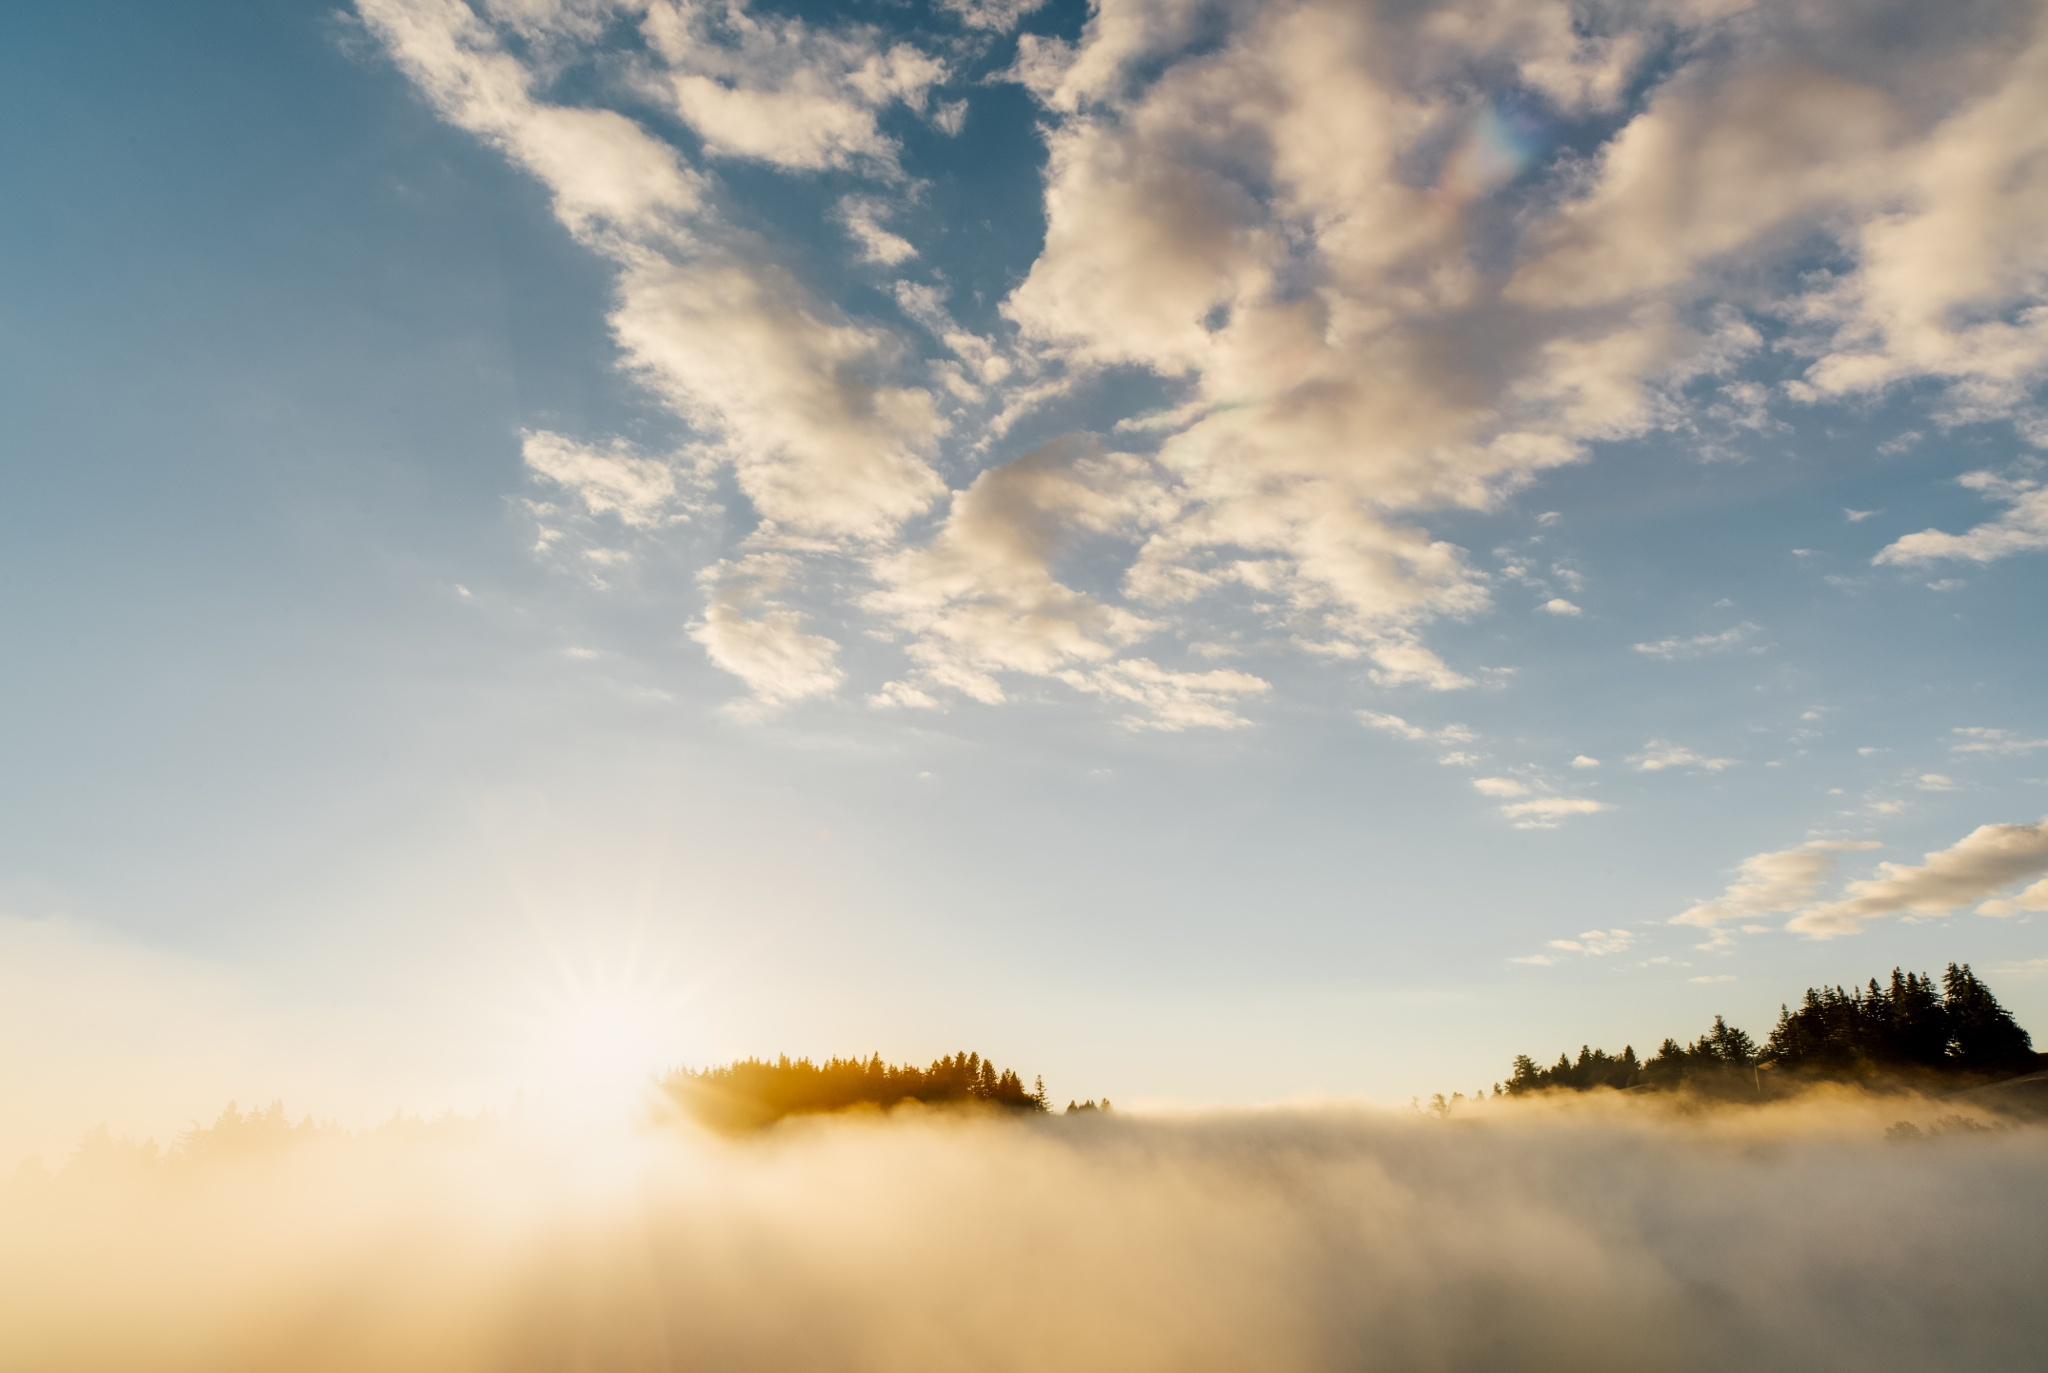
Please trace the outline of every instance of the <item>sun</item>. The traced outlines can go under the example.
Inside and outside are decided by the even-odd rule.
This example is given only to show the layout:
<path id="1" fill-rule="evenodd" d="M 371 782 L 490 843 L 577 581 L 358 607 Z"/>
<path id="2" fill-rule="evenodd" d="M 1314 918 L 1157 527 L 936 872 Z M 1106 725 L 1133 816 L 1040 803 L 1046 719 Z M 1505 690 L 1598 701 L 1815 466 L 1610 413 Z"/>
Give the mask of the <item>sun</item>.
<path id="1" fill-rule="evenodd" d="M 615 1133 L 643 1122 L 654 1099 L 656 1079 L 681 1060 L 683 998 L 668 991 L 658 974 L 630 963 L 618 967 L 558 968 L 548 984 L 538 989 L 522 1022 L 516 1076 L 525 1112 L 557 1129 L 570 1133 Z"/>

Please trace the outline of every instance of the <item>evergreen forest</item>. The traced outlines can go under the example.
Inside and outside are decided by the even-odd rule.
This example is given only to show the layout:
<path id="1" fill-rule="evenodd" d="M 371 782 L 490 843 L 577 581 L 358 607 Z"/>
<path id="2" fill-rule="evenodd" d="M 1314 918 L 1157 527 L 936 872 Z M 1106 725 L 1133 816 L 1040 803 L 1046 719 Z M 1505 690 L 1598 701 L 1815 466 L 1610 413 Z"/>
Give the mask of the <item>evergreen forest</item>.
<path id="1" fill-rule="evenodd" d="M 886 1064 L 877 1053 L 865 1059 L 836 1057 L 818 1065 L 807 1058 L 749 1059 L 702 1070 L 681 1069 L 660 1081 L 661 1092 L 687 1114 L 712 1128 L 729 1131 L 759 1129 L 787 1116 L 840 1111 L 864 1107 L 886 1109 L 911 1101 L 930 1106 L 969 1107 L 1030 1114 L 1049 1111 L 1042 1079 L 1027 1090 L 1019 1074 L 975 1053 L 963 1052 L 936 1060 L 927 1068 Z"/>
<path id="2" fill-rule="evenodd" d="M 1809 988 L 1796 1008 L 1783 1005 L 1776 1025 L 1762 1044 L 1716 1015 L 1712 1028 L 1689 1044 L 1667 1037 L 1654 1055 L 1644 1060 L 1628 1045 L 1617 1055 L 1583 1045 L 1575 1059 L 1563 1054 L 1549 1068 L 1518 1054 L 1504 1094 L 1521 1095 L 1555 1090 L 1690 1091 L 1729 1097 L 1778 1096 L 1816 1082 L 1831 1081 L 1927 1088 L 1963 1088 L 2033 1072 L 2048 1065 L 2032 1048 L 2031 1038 L 1967 965 L 1950 964 L 1941 979 L 1894 970 L 1887 984 L 1872 978 L 1864 989 Z"/>

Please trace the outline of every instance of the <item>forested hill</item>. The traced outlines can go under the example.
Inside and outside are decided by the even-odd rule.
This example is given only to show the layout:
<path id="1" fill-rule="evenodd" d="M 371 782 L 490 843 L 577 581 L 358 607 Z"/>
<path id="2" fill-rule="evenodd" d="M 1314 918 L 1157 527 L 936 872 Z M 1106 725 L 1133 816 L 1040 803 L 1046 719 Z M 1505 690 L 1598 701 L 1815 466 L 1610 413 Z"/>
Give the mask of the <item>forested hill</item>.
<path id="1" fill-rule="evenodd" d="M 1783 1006 L 1776 1025 L 1762 1044 L 1716 1015 L 1712 1028 L 1688 1045 L 1667 1037 L 1652 1058 L 1639 1059 L 1632 1045 L 1615 1054 L 1582 1046 L 1576 1059 L 1561 1054 L 1554 1066 L 1542 1067 L 1526 1054 L 1517 1056 L 1504 1093 L 1518 1095 L 1557 1090 L 1695 1091 L 1737 1097 L 1773 1096 L 1819 1081 L 1842 1081 L 1954 1089 L 2010 1078 L 2048 1067 L 2048 1055 L 2036 1055 L 2030 1037 L 1967 965 L 1950 964 L 1941 980 L 1894 970 L 1886 985 L 1873 978 L 1864 989 L 1809 988 L 1796 1008 Z"/>

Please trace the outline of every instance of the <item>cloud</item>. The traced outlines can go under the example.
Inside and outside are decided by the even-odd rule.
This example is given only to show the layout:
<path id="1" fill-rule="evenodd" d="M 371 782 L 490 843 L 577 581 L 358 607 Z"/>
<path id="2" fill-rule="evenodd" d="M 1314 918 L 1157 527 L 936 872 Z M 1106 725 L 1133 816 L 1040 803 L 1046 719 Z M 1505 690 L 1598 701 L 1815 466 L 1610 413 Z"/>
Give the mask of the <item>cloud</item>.
<path id="1" fill-rule="evenodd" d="M 998 673 L 1065 678 L 1077 668 L 1105 667 L 1121 650 L 1157 631 L 1157 623 L 1064 584 L 1054 574 L 1054 561 L 1081 537 L 1126 535 L 1169 518 L 1176 502 L 1146 459 L 1102 450 L 1092 439 L 1060 441 L 983 473 L 954 497 L 938 535 L 923 546 L 886 553 L 872 565 L 877 587 L 865 604 L 912 636 L 908 654 L 917 667 L 908 682 L 922 693 L 955 691 L 990 705 L 1006 699 Z M 1164 690 L 1157 666 L 1099 678 L 1082 671 L 1080 690 L 1134 702 L 1147 698 L 1139 683 Z M 1203 717 L 1216 724 L 1242 724 L 1228 709 L 1193 710 L 1184 694 L 1171 691 L 1157 698 L 1182 728 Z M 1212 673 L 1184 679 L 1209 684 L 1199 690 L 1212 705 L 1223 696 L 1257 694 L 1247 673 Z"/>
<path id="2" fill-rule="evenodd" d="M 1168 670 L 1145 658 L 1129 658 L 1094 669 L 1068 669 L 1055 675 L 1075 689 L 1136 707 L 1124 717 L 1130 727 L 1175 732 L 1192 728 L 1235 729 L 1251 724 L 1235 710 L 1241 699 L 1266 694 L 1271 684 L 1252 675 L 1228 669 L 1194 672 Z"/>
<path id="3" fill-rule="evenodd" d="M 832 640 L 806 631 L 801 613 L 773 597 L 787 586 L 792 567 L 790 558 L 756 553 L 736 563 L 720 563 L 702 574 L 711 591 L 703 618 L 689 627 L 689 635 L 704 647 L 715 665 L 741 679 L 753 694 L 753 705 L 737 711 L 744 718 L 802 700 L 832 694 L 845 678 L 836 661 L 840 647 Z"/>
<path id="4" fill-rule="evenodd" d="M 1738 865 L 1736 878 L 1718 898 L 1694 905 L 1673 918 L 1670 923 L 1710 928 L 1723 923 L 1796 910 L 1814 901 L 1835 871 L 1837 853 L 1882 848 L 1876 841 L 1811 841 L 1796 848 L 1754 855 Z"/>
<path id="5" fill-rule="evenodd" d="M 612 515 L 629 528 L 655 528 L 677 517 L 675 506 L 678 488 L 675 470 L 666 462 L 638 455 L 631 445 L 620 439 L 603 446 L 587 445 L 548 431 L 528 431 L 522 435 L 522 457 L 529 470 L 570 492 L 591 515 Z"/>
<path id="6" fill-rule="evenodd" d="M 872 197 L 848 196 L 839 201 L 837 212 L 840 221 L 861 248 L 864 261 L 892 267 L 917 256 L 917 249 L 905 239 L 882 226 L 881 222 L 888 208 Z"/>
<path id="7" fill-rule="evenodd" d="M 967 28 L 997 32 L 1007 32 L 1015 28 L 1022 19 L 1042 7 L 1046 0 L 938 0 L 939 9 L 955 14 Z"/>
<path id="8" fill-rule="evenodd" d="M 1501 777 L 1485 777 L 1476 779 L 1471 783 L 1475 790 L 1486 796 L 1502 798 L 1518 797 L 1527 794 L 1529 788 L 1525 783 L 1511 778 Z"/>
<path id="9" fill-rule="evenodd" d="M 1399 716 L 1360 709 L 1357 717 L 1367 726 L 1413 742 L 1425 742 L 1443 745 L 1475 742 L 1479 736 L 1468 727 L 1455 723 L 1433 730 L 1412 724 Z"/>
<path id="10" fill-rule="evenodd" d="M 1560 939 L 1548 941 L 1550 947 L 1568 952 L 1575 952 L 1593 956 L 1601 956 L 1626 951 L 1634 941 L 1635 935 L 1627 929 L 1585 931 L 1575 939 Z"/>
<path id="11" fill-rule="evenodd" d="M 1587 798 L 1547 796 L 1501 806 L 1501 813 L 1519 829 L 1549 829 L 1557 827 L 1570 817 L 1597 813 L 1613 809 L 1611 805 Z"/>
<path id="12" fill-rule="evenodd" d="M 965 106 L 933 102 L 1034 7 L 1025 0 L 942 0 L 969 33 L 889 32 L 830 13 L 804 20 L 729 0 L 359 0 L 364 23 L 436 111 L 539 180 L 566 230 L 616 272 L 612 325 L 623 368 L 689 427 L 693 462 L 729 474 L 743 506 L 716 561 L 767 549 L 833 572 L 831 600 L 808 613 L 895 631 L 907 661 L 875 695 L 901 702 L 994 694 L 1006 674 L 1089 681 L 1084 693 L 1129 704 L 1146 672 L 1122 656 L 1154 625 L 1213 641 L 1218 618 L 1262 620 L 1268 642 L 1363 668 L 1376 685 L 1463 690 L 1494 673 L 1441 656 L 1434 627 L 1488 611 L 1491 579 L 1435 528 L 1448 512 L 1496 510 L 1519 490 L 1617 440 L 1769 426 L 1773 359 L 1803 356 L 1805 375 L 1775 394 L 1821 404 L 1922 380 L 1940 391 L 1938 422 L 1997 418 L 2048 435 L 2035 394 L 2048 366 L 2044 33 L 2029 7 L 1992 5 L 1970 24 L 1935 25 L 1896 6 L 1662 4 L 1588 12 L 1558 0 L 1430 6 L 1297 0 L 1258 4 L 1101 0 L 1073 39 L 1022 34 L 1009 73 L 1035 100 L 1045 143 L 1043 244 L 982 334 L 959 328 L 940 281 L 874 280 L 913 261 L 922 233 L 911 121 L 957 132 Z M 1048 559 L 1086 542 L 1092 575 L 1009 576 L 954 518 L 980 478 L 1019 459 L 1001 446 L 1024 417 L 1065 406 L 1040 432 L 1057 432 L 1108 373 L 1145 379 L 1132 411 L 1087 423 L 1153 441 L 1143 511 L 1104 528 L 1089 501 L 1034 514 Z M 2041 488 L 2020 476 L 1979 484 L 2009 511 L 1966 535 L 1910 534 L 1879 558 L 1989 557 L 2037 545 Z M 835 202 L 858 289 L 828 264 L 762 177 Z M 1670 660 L 1735 649 L 1758 631 L 1750 626 L 1636 646 Z M 631 490 L 585 484 L 625 524 Z M 1546 614 L 1579 609 L 1543 588 Z M 561 441 L 602 457 L 616 445 Z"/>
<path id="13" fill-rule="evenodd" d="M 1880 863 L 1877 877 L 1849 883 L 1841 899 L 1804 910 L 1786 928 L 1821 938 L 1860 932 L 1870 920 L 1900 914 L 1942 915 L 1989 897 L 2004 887 L 2048 870 L 2048 820 L 2033 825 L 1991 824 L 1981 826 L 1947 849 L 1927 854 L 1921 866 Z"/>
<path id="14" fill-rule="evenodd" d="M 2048 490 L 2035 478 L 2004 478 L 1982 470 L 1960 477 L 1958 482 L 2010 507 L 2003 516 L 1958 535 L 1930 529 L 1901 537 L 1878 553 L 1872 561 L 1877 564 L 1913 565 L 1942 560 L 1964 560 L 1982 563 L 2019 553 L 2048 549 Z"/>
<path id="15" fill-rule="evenodd" d="M 1953 779 L 1941 774 L 1933 773 L 1923 773 L 1914 784 L 1918 790 L 1933 792 L 1945 792 L 1959 790 L 1959 784 Z"/>
<path id="16" fill-rule="evenodd" d="M 1759 626 L 1745 622 L 1716 634 L 1706 634 L 1690 637 L 1674 637 L 1648 643 L 1640 642 L 1633 645 L 1634 652 L 1669 661 L 1683 660 L 1730 651 L 1740 646 L 1758 631 Z"/>
<path id="17" fill-rule="evenodd" d="M 1600 760 L 1584 754 L 1578 754 L 1571 761 L 1570 766 L 1576 769 L 1585 770 L 1601 767 Z"/>
<path id="18" fill-rule="evenodd" d="M 2029 912 L 2048 912 L 2048 879 L 2034 883 L 2011 897 L 1986 901 L 1978 907 L 1978 913 L 1989 916 L 2004 917 Z"/>
<path id="19" fill-rule="evenodd" d="M 1687 747 L 1663 740 L 1652 740 L 1646 744 L 1642 753 L 1630 756 L 1628 761 L 1634 764 L 1638 771 L 1655 772 L 1677 768 L 1694 768 L 1714 773 L 1735 765 L 1735 759 L 1703 757 Z"/>
<path id="20" fill-rule="evenodd" d="M 1950 751 L 1955 754 L 1984 754 L 1998 756 L 2022 755 L 2048 746 L 2048 739 L 2029 739 L 2006 730 L 1984 727 L 1957 727 L 1951 731 L 1959 740 L 1950 745 Z"/>
<path id="21" fill-rule="evenodd" d="M 930 506 L 945 488 L 926 460 L 947 426 L 928 391 L 888 379 L 900 364 L 900 343 L 886 330 L 852 320 L 804 286 L 758 238 L 725 222 L 705 180 L 675 149 L 617 111 L 561 106 L 541 97 L 546 78 L 511 55 L 492 26 L 459 0 L 360 0 L 366 26 L 445 119 L 495 145 L 550 189 L 557 218 L 617 270 L 617 302 L 610 321 L 626 369 L 708 440 L 707 456 L 730 466 L 741 490 L 770 526 L 825 540 L 879 538 Z M 794 21 L 757 21 L 737 4 L 709 10 L 657 2 L 646 11 L 650 44 L 710 149 L 823 166 L 859 156 L 886 162 L 891 146 L 871 135 L 873 110 L 890 100 L 914 100 L 939 70 L 859 34 L 821 35 Z M 720 665 L 749 664 L 744 679 L 813 693 L 826 678 L 816 637 L 800 634 L 781 610 L 757 621 L 736 621 L 731 604 L 713 602 L 697 635 Z M 636 466 L 619 445 L 582 445 L 555 435 L 529 446 L 530 462 L 628 522 L 652 517 L 653 469 Z M 510 23 L 531 29 L 564 12 L 537 5 L 520 7 Z M 747 130 L 741 144 L 720 143 L 722 109 Z M 854 113 L 826 118 L 833 99 Z"/>
<path id="22" fill-rule="evenodd" d="M 942 62 L 907 42 L 883 46 L 873 29 L 851 26 L 822 31 L 798 19 L 758 15 L 737 0 L 699 4 L 692 0 L 651 0 L 642 27 L 677 114 L 698 134 L 711 155 L 756 160 L 789 170 L 818 171 L 862 165 L 888 172 L 897 166 L 898 145 L 880 131 L 878 116 L 892 103 L 922 110 L 931 87 L 945 77 Z"/>

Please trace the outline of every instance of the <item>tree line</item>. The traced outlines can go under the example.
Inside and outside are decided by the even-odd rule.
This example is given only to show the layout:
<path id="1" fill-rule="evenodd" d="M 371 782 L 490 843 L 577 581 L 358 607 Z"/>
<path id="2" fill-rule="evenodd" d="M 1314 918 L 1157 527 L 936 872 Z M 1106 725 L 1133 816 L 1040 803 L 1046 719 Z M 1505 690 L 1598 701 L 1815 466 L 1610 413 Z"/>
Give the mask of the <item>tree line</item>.
<path id="1" fill-rule="evenodd" d="M 1017 1071 L 999 1068 L 978 1054 L 964 1051 L 922 1067 L 886 1064 L 877 1053 L 866 1059 L 833 1057 L 820 1065 L 807 1058 L 747 1059 L 701 1070 L 681 1069 L 660 1080 L 662 1093 L 688 1115 L 719 1130 L 758 1129 L 790 1115 L 824 1113 L 867 1107 L 885 1109 L 912 1101 L 931 1106 L 966 1106 L 1033 1114 L 1051 1110 L 1041 1077 L 1028 1090 Z"/>
<path id="2" fill-rule="evenodd" d="M 1961 1085 L 2027 1073 L 2044 1066 L 2028 1035 L 1968 965 L 1949 964 L 1941 980 L 1894 969 L 1886 985 L 1872 978 L 1864 989 L 1808 988 L 1797 1009 L 1783 1005 L 1776 1025 L 1762 1045 L 1717 1015 L 1712 1028 L 1688 1045 L 1667 1037 L 1652 1058 L 1640 1059 L 1631 1045 L 1617 1055 L 1583 1045 L 1576 1059 L 1562 1053 L 1555 1065 L 1540 1067 L 1529 1055 L 1517 1055 L 1504 1094 L 1520 1095 L 1553 1090 L 1696 1090 L 1725 1095 L 1766 1095 L 1773 1089 L 1817 1081 L 1896 1081 Z"/>

